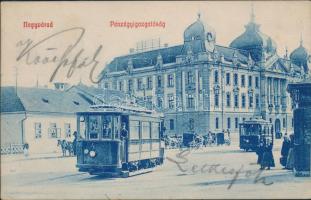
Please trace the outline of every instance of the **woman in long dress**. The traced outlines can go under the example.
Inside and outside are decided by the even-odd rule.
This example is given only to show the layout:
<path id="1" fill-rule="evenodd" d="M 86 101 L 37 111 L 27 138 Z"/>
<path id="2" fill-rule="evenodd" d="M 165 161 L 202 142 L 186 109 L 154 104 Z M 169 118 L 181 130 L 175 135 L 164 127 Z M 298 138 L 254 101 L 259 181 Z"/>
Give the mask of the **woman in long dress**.
<path id="1" fill-rule="evenodd" d="M 275 167 L 274 159 L 272 151 L 273 145 L 272 141 L 270 140 L 266 140 L 264 146 L 264 150 L 263 157 L 261 163 L 261 168 L 264 169 L 267 167 L 267 168 L 269 171 L 271 167 Z"/>
<path id="2" fill-rule="evenodd" d="M 282 144 L 281 153 L 280 164 L 285 167 L 286 167 L 286 164 L 289 151 L 290 147 L 290 141 L 288 137 L 287 138 L 287 133 L 286 135 L 285 133 L 283 142 Z"/>
<path id="3" fill-rule="evenodd" d="M 290 136 L 290 148 L 288 154 L 286 166 L 286 169 L 292 170 L 294 166 L 294 136 L 292 133 Z"/>

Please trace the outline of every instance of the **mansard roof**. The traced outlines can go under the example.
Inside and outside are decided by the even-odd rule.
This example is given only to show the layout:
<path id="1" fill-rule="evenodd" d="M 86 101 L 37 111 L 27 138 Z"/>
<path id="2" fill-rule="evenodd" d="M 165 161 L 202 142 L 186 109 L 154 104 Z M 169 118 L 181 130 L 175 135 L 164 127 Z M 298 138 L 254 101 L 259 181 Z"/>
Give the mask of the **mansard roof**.
<path id="1" fill-rule="evenodd" d="M 176 57 L 179 55 L 184 55 L 183 51 L 184 45 L 174 46 L 150 51 L 127 55 L 114 58 L 112 62 L 108 64 L 105 70 L 109 69 L 107 71 L 112 72 L 122 71 L 126 70 L 128 66 L 128 61 L 131 60 L 133 64 L 133 68 L 136 69 L 156 65 L 157 61 L 157 58 L 159 54 L 161 55 L 163 60 L 163 64 L 174 63 L 176 62 Z M 241 50 L 235 49 L 233 48 L 216 45 L 215 49 L 219 56 L 224 55 L 224 60 L 231 62 L 235 53 L 239 62 L 246 64 L 248 59 L 248 58 L 243 51 L 241 54 Z M 192 48 L 194 51 L 193 53 L 194 55 L 202 51 L 195 51 L 197 48 Z"/>

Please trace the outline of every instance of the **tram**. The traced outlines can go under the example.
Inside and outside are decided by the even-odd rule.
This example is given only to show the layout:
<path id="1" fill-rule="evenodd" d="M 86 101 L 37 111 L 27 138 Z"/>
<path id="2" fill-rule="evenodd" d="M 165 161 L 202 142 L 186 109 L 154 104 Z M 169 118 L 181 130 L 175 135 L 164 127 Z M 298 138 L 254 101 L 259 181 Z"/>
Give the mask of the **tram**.
<path id="1" fill-rule="evenodd" d="M 239 133 L 240 149 L 242 149 L 246 151 L 253 150 L 251 151 L 256 151 L 259 146 L 260 141 L 265 141 L 263 140 L 270 139 L 273 143 L 273 130 L 272 123 L 269 122 L 262 119 L 254 118 L 255 119 L 248 120 L 241 123 L 240 124 Z"/>
<path id="2" fill-rule="evenodd" d="M 147 169 L 152 169 L 157 166 L 162 164 L 164 160 L 164 149 L 161 145 L 160 137 L 161 129 L 161 123 L 163 119 L 162 115 L 158 113 L 138 107 L 100 105 L 102 106 L 92 106 L 90 111 L 77 113 L 78 138 L 77 141 L 77 163 L 76 167 L 82 172 L 87 172 L 93 175 L 107 175 L 126 177 L 130 176 L 136 172 L 143 172 Z"/>

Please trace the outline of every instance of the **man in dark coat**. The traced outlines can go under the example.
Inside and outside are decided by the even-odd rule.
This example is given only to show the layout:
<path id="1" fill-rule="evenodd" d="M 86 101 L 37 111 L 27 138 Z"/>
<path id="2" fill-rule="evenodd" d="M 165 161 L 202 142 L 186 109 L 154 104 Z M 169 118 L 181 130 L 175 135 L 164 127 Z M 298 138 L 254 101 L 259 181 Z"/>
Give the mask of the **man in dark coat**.
<path id="1" fill-rule="evenodd" d="M 128 130 L 126 128 L 126 123 L 122 123 L 122 128 L 120 132 L 120 134 L 121 138 L 120 136 L 122 146 L 121 151 L 122 157 L 122 161 L 125 162 L 127 161 L 127 155 L 128 151 L 127 153 L 128 145 Z"/>
<path id="2" fill-rule="evenodd" d="M 75 130 L 73 134 L 74 138 L 72 145 L 74 146 L 72 146 L 73 148 L 73 152 L 74 156 L 76 156 L 76 152 L 77 140 L 77 133 Z"/>
<path id="3" fill-rule="evenodd" d="M 258 148 L 256 149 L 256 153 L 258 157 L 257 161 L 257 165 L 258 164 L 262 167 L 259 169 L 263 169 L 261 164 L 264 151 L 264 142 L 261 140 L 260 140 Z"/>
<path id="4" fill-rule="evenodd" d="M 290 141 L 288 137 L 287 138 L 287 134 L 285 134 L 283 140 L 281 151 L 281 153 L 280 164 L 285 167 L 286 165 L 288 154 L 290 147 Z"/>

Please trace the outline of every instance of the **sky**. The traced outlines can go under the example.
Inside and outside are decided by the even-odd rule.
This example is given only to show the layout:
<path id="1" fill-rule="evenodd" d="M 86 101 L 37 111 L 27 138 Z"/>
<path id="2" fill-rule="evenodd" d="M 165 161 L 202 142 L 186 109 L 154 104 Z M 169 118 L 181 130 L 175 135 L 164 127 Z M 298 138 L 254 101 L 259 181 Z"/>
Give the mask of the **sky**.
<path id="1" fill-rule="evenodd" d="M 183 43 L 183 31 L 197 19 L 199 12 L 203 22 L 214 28 L 216 32 L 216 41 L 217 45 L 229 46 L 230 42 L 243 33 L 246 25 L 250 20 L 252 3 L 248 1 L 238 2 L 215 1 L 209 2 L 165 2 L 159 2 L 6 2 L 2 2 L 1 23 L 1 86 L 14 85 L 32 87 L 37 85 L 41 87 L 45 85 L 51 87 L 53 82 L 66 82 L 70 84 L 76 84 L 80 82 L 91 86 L 96 80 L 97 76 L 112 59 L 117 56 L 128 54 L 130 48 L 135 48 L 138 41 L 160 38 L 162 46 L 165 42 L 170 46 L 178 45 Z M 253 4 L 256 23 L 260 24 L 260 30 L 276 42 L 278 55 L 283 56 L 287 47 L 289 53 L 299 46 L 300 41 L 302 37 L 304 46 L 310 53 L 311 45 L 311 3 L 307 1 L 255 1 Z M 42 63 L 45 56 L 52 58 L 56 56 L 60 61 L 66 49 L 77 42 L 77 44 L 66 56 L 71 62 L 80 51 L 78 64 L 88 57 L 86 61 L 89 65 L 71 71 L 70 66 L 62 66 L 57 70 L 57 63 Z M 157 21 L 165 22 L 165 27 L 134 28 L 116 27 L 110 27 L 110 21 L 142 22 Z M 53 27 L 45 27 L 34 29 L 24 26 L 24 22 L 34 23 L 53 22 Z M 28 48 L 29 56 L 27 63 L 27 54 L 23 55 L 23 49 L 27 50 L 27 42 L 28 38 L 32 42 Z M 58 32 L 59 34 L 29 49 L 33 45 Z M 81 27 L 85 31 L 78 43 L 78 38 L 82 31 Z M 34 59 L 40 55 L 39 63 L 35 64 Z M 72 30 L 59 33 L 65 29 L 77 28 Z M 55 74 L 51 83 L 51 76 Z"/>

